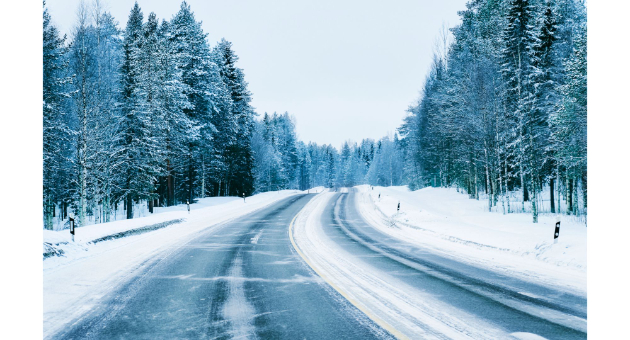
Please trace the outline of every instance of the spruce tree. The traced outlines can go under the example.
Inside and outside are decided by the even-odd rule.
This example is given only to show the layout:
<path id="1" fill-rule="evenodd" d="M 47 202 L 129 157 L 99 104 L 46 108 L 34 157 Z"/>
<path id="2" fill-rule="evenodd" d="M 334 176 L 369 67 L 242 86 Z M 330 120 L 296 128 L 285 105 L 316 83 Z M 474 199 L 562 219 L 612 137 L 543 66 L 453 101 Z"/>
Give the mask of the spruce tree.
<path id="1" fill-rule="evenodd" d="M 179 194 L 176 194 L 180 200 L 192 202 L 197 195 L 202 195 L 205 190 L 207 177 L 206 166 L 209 157 L 212 153 L 212 141 L 213 135 L 216 130 L 212 122 L 212 118 L 222 104 L 217 103 L 213 95 L 218 94 L 217 87 L 221 80 L 215 66 L 212 61 L 205 34 L 201 27 L 201 23 L 196 21 L 190 6 L 185 1 L 181 4 L 180 9 L 170 22 L 171 40 L 173 47 L 178 59 L 177 64 L 182 73 L 181 77 L 182 81 L 188 88 L 187 95 L 190 106 L 183 110 L 198 131 L 198 138 L 189 141 L 187 154 L 178 167 L 182 171 L 178 174 L 181 179 L 176 187 Z"/>
<path id="2" fill-rule="evenodd" d="M 138 117 L 138 79 L 140 72 L 140 50 L 142 46 L 143 20 L 143 14 L 137 2 L 136 2 L 130 13 L 126 27 L 123 44 L 124 57 L 121 70 L 122 78 L 122 103 L 121 144 L 121 151 L 124 164 L 123 169 L 124 176 L 121 193 L 124 198 L 126 207 L 126 215 L 128 219 L 133 218 L 133 201 L 138 198 L 138 182 L 140 174 L 138 167 L 140 152 L 138 144 L 141 132 L 142 117 Z"/>
<path id="3" fill-rule="evenodd" d="M 172 31 L 168 21 L 162 21 L 158 34 L 159 47 L 158 66 L 158 95 L 162 112 L 163 120 L 160 128 L 162 145 L 164 152 L 163 175 L 160 180 L 158 205 L 171 206 L 175 204 L 175 174 L 182 171 L 176 167 L 188 156 L 188 145 L 198 137 L 198 128 L 185 112 L 185 110 L 193 109 L 188 97 L 189 86 L 183 82 L 180 61 L 182 60 L 176 47 L 176 42 L 172 37 Z"/>
<path id="4" fill-rule="evenodd" d="M 226 158 L 227 168 L 227 194 L 232 195 L 250 195 L 254 190 L 254 174 L 253 169 L 254 161 L 251 142 L 253 127 L 254 112 L 250 104 L 251 100 L 251 94 L 247 88 L 247 83 L 244 79 L 243 71 L 235 65 L 239 58 L 232 49 L 232 44 L 223 39 L 214 48 L 215 61 L 218 66 L 221 78 L 226 85 L 232 101 L 231 115 L 237 124 L 238 128 L 235 132 L 235 142 L 229 145 Z"/>

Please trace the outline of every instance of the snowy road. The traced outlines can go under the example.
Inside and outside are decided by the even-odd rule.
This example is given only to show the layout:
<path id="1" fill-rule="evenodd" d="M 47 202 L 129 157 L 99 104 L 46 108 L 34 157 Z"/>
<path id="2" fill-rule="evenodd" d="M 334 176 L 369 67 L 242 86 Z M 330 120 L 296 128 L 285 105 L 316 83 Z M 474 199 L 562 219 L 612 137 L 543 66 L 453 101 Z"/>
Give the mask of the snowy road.
<path id="1" fill-rule="evenodd" d="M 315 274 L 302 260 L 292 247 L 287 228 L 293 218 L 315 195 L 296 195 L 232 222 L 204 233 L 134 278 L 122 288 L 112 293 L 99 306 L 88 313 L 78 322 L 52 337 L 61 339 L 106 338 L 139 338 L 146 339 L 169 338 L 219 338 L 330 339 L 347 338 L 360 339 L 392 337 Z"/>
<path id="2" fill-rule="evenodd" d="M 368 339 L 372 338 L 475 339 L 586 339 L 586 298 L 572 292 L 527 281 L 475 266 L 387 235 L 367 223 L 355 205 L 355 192 L 344 193 L 300 194 L 288 197 L 248 214 L 208 229 L 202 229 L 187 242 L 169 247 L 156 260 L 134 273 L 126 281 L 83 312 L 83 316 L 46 337 L 57 339 L 109 338 L 266 339 Z M 116 248 L 126 254 L 134 250 L 134 242 Z"/>
<path id="3" fill-rule="evenodd" d="M 400 338 L 496 339 L 501 338 L 532 339 L 586 339 L 586 299 L 580 296 L 512 278 L 450 259 L 389 237 L 366 224 L 353 203 L 355 193 L 323 194 L 314 199 L 298 217 L 292 231 L 300 253 L 327 282 L 381 326 Z"/>

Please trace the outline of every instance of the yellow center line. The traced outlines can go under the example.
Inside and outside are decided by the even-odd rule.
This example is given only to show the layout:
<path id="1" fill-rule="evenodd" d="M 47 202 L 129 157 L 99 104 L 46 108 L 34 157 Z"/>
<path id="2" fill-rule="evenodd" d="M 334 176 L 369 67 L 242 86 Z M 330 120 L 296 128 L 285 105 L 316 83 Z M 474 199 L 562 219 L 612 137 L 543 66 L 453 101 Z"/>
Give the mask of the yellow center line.
<path id="1" fill-rule="evenodd" d="M 304 208 L 292 219 L 289 228 L 289 234 L 290 240 L 295 250 L 302 258 L 316 273 L 319 276 L 348 301 L 362 312 L 382 328 L 386 330 L 398 339 L 409 339 L 408 337 L 380 318 L 367 309 L 365 306 L 349 296 L 349 294 L 336 285 L 314 266 L 302 252 L 296 243 L 293 236 L 293 229 L 295 220 L 302 212 Z"/>

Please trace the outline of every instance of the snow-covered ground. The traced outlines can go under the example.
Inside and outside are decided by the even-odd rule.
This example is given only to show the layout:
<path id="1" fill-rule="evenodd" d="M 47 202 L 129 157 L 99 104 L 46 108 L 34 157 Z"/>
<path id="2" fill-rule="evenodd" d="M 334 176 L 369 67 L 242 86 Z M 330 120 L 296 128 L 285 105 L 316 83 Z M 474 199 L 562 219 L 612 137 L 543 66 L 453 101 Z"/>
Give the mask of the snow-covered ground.
<path id="1" fill-rule="evenodd" d="M 44 337 L 48 338 L 69 322 L 75 322 L 77 318 L 97 305 L 104 296 L 157 261 L 173 252 L 200 233 L 220 227 L 221 223 L 245 215 L 303 191 L 286 190 L 259 194 L 247 198 L 246 203 L 240 198 L 205 198 L 200 203 L 191 205 L 190 215 L 186 210 L 185 205 L 167 209 L 147 217 L 88 226 L 76 229 L 75 243 L 70 242 L 69 230 L 57 231 L 44 231 L 44 241 L 57 246 L 65 252 L 62 256 L 51 256 L 43 261 L 44 292 Z M 182 223 L 173 224 L 161 229 L 141 234 L 98 243 L 89 243 L 94 240 L 102 237 L 145 226 L 184 218 Z"/>
<path id="2" fill-rule="evenodd" d="M 133 211 L 134 219 L 153 216 L 156 214 L 167 212 L 186 211 L 186 204 L 181 204 L 169 207 L 154 207 L 154 214 L 150 214 L 146 201 L 142 201 L 134 204 Z M 229 196 L 231 197 L 212 197 L 197 199 L 194 204 L 191 204 L 191 209 L 199 209 L 214 205 L 226 203 L 237 200 L 243 200 L 239 197 Z M 127 220 L 125 211 L 124 210 L 124 202 L 119 202 L 116 208 L 112 213 L 110 217 L 110 222 L 119 221 L 123 221 Z M 60 214 L 56 214 L 59 216 L 53 218 L 53 230 L 57 231 L 68 228 L 68 218 L 62 220 Z M 100 220 L 101 208 L 100 206 L 96 208 L 96 215 L 90 215 L 86 217 L 85 226 L 96 225 L 101 224 Z M 59 211 L 61 207 L 57 206 L 56 209 Z"/>
<path id="3" fill-rule="evenodd" d="M 71 236 L 68 229 L 48 230 L 43 230 L 44 252 L 48 250 L 47 243 L 56 247 L 54 248 L 63 250 L 66 258 L 70 257 L 75 250 L 80 249 L 84 245 L 97 239 L 110 235 L 163 222 L 181 219 L 185 219 L 190 216 L 187 212 L 186 204 L 182 204 L 170 207 L 155 208 L 153 214 L 149 214 L 145 217 L 137 217 L 133 219 L 121 219 L 106 223 L 92 224 L 75 229 L 75 243 L 71 242 Z M 210 197 L 201 199 L 196 203 L 189 205 L 193 213 L 197 210 L 218 205 L 224 205 L 231 202 L 243 202 L 242 198 L 234 197 Z"/>
<path id="4" fill-rule="evenodd" d="M 577 294 L 586 296 L 586 281 L 587 261 L 586 250 L 587 230 L 584 219 L 563 215 L 561 219 L 560 236 L 556 244 L 553 239 L 556 216 L 551 214 L 541 214 L 537 224 L 532 223 L 531 213 L 513 213 L 504 215 L 500 212 L 487 212 L 487 201 L 470 199 L 466 195 L 449 188 L 426 188 L 410 192 L 407 187 L 374 187 L 363 185 L 357 187 L 356 203 L 362 215 L 370 225 L 391 236 L 457 259 L 534 282 L 549 284 L 562 289 L 568 289 Z M 400 213 L 396 209 L 400 201 Z"/>

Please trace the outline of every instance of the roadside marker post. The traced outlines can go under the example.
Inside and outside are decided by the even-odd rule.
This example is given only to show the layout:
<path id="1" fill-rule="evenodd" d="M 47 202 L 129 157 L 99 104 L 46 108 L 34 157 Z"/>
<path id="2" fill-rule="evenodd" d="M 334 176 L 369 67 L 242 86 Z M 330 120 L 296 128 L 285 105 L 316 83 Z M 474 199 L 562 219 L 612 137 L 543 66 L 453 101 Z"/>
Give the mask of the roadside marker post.
<path id="1" fill-rule="evenodd" d="M 74 219 L 74 214 L 72 213 L 70 213 L 68 214 L 70 226 L 70 230 L 72 241 L 73 243 L 74 241 L 75 230 Z"/>
<path id="2" fill-rule="evenodd" d="M 560 227 L 561 222 L 560 217 L 559 215 L 556 220 L 554 235 L 554 244 L 556 244 L 558 242 Z"/>
<path id="3" fill-rule="evenodd" d="M 190 207 L 189 200 L 187 200 L 186 205 L 187 203 L 187 209 L 189 215 L 190 213 Z"/>
<path id="4" fill-rule="evenodd" d="M 242 194 L 243 198 L 245 204 L 246 203 L 245 198 L 246 200 L 245 193 Z"/>
<path id="5" fill-rule="evenodd" d="M 397 212 L 399 212 L 400 208 L 400 202 L 399 200 L 397 208 Z"/>

